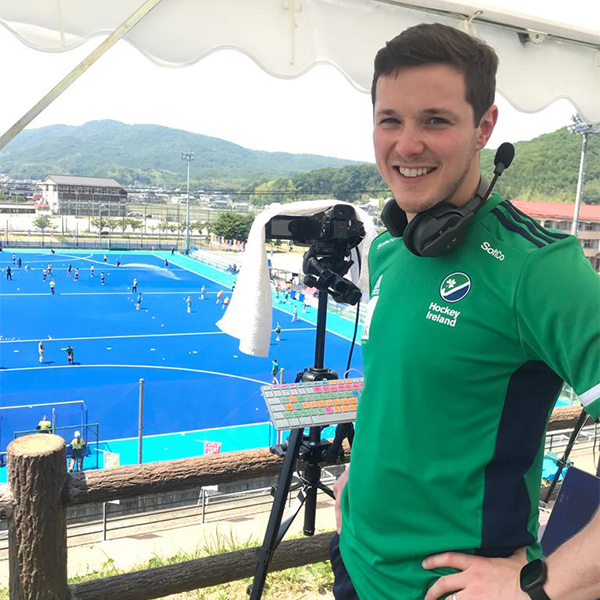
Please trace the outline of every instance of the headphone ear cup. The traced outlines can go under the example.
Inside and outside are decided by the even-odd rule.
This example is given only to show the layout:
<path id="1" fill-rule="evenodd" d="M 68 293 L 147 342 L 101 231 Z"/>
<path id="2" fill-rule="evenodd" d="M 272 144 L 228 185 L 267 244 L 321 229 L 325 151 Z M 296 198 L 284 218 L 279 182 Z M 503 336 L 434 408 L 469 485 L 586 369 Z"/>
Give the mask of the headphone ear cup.
<path id="1" fill-rule="evenodd" d="M 405 212 L 401 209 L 393 198 L 387 201 L 383 208 L 380 218 L 392 236 L 397 237 L 402 237 L 408 222 Z"/>
<path id="2" fill-rule="evenodd" d="M 413 254 L 417 256 L 423 256 L 420 250 L 415 247 L 414 240 L 414 234 L 420 223 L 423 219 L 427 212 L 415 214 L 411 221 L 407 225 L 404 231 L 403 241 L 407 249 Z"/>

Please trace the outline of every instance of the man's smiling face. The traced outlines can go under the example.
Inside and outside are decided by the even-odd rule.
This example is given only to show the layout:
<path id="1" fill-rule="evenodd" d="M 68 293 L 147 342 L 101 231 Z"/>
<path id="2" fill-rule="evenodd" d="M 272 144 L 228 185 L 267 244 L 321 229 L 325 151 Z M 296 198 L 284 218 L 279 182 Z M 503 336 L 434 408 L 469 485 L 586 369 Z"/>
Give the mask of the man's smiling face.
<path id="1" fill-rule="evenodd" d="M 392 191 L 398 204 L 410 217 L 444 201 L 460 206 L 472 198 L 479 181 L 478 151 L 484 147 L 492 133 L 497 117 L 497 109 L 494 105 L 487 110 L 476 128 L 473 109 L 466 99 L 464 75 L 454 67 L 441 63 L 400 69 L 396 74 L 380 77 L 377 82 L 374 112 L 374 146 L 377 165 L 380 173 Z"/>

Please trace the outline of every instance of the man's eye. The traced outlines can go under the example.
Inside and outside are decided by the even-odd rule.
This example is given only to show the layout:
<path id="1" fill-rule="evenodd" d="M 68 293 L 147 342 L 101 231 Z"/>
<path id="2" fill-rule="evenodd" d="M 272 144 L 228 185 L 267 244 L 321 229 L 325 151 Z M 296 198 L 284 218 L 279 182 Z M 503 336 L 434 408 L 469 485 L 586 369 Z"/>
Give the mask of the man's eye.
<path id="1" fill-rule="evenodd" d="M 399 119 L 392 117 L 386 117 L 380 121 L 380 124 L 396 124 L 400 123 Z"/>
<path id="2" fill-rule="evenodd" d="M 446 124 L 450 123 L 446 119 L 439 117 L 431 117 L 428 121 L 428 123 L 435 125 Z"/>

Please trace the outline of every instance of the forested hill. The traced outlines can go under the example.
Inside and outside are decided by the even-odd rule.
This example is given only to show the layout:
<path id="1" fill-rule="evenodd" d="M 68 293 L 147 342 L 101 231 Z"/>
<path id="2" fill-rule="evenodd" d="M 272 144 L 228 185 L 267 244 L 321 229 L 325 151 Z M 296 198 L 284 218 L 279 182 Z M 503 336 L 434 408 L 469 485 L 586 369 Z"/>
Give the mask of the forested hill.
<path id="1" fill-rule="evenodd" d="M 23 131 L 0 152 L 0 171 L 14 178 L 41 178 L 50 173 L 114 178 L 124 185 L 138 183 L 148 185 L 177 187 L 186 181 L 187 163 L 181 160 L 181 152 L 189 149 L 195 153 L 195 160 L 190 168 L 193 187 L 240 187 L 254 184 L 264 180 L 327 167 L 339 167 L 360 162 L 315 155 L 257 151 L 248 149 L 221 139 L 157 125 L 131 125 L 109 120 L 89 122 L 80 126 L 54 125 Z"/>
<path id="2" fill-rule="evenodd" d="M 515 144 L 515 159 L 510 167 L 499 180 L 497 188 L 507 197 L 538 201 L 574 202 L 576 194 L 582 146 L 582 136 L 571 134 L 565 127 L 552 133 L 545 134 L 527 142 L 519 142 Z M 600 204 L 600 135 L 590 135 L 585 166 L 585 183 L 583 191 L 584 202 L 592 204 Z M 495 152 L 486 150 L 482 154 L 482 172 L 491 177 L 493 173 L 493 159 Z"/>
<path id="3" fill-rule="evenodd" d="M 499 180 L 495 189 L 505 197 L 539 201 L 574 202 L 576 193 L 582 142 L 582 136 L 569 133 L 567 129 L 561 129 L 533 140 L 515 143 L 515 159 Z M 273 201 L 288 201 L 308 197 L 308 193 L 350 201 L 373 197 L 382 197 L 391 194 L 379 176 L 375 165 L 366 164 L 335 169 L 322 169 L 303 174 L 267 181 L 254 188 L 255 195 L 252 199 L 260 205 Z M 583 200 L 588 203 L 600 204 L 600 135 L 591 135 L 589 140 L 586 164 Z M 483 150 L 481 157 L 481 170 L 490 180 L 493 176 L 495 150 Z"/>

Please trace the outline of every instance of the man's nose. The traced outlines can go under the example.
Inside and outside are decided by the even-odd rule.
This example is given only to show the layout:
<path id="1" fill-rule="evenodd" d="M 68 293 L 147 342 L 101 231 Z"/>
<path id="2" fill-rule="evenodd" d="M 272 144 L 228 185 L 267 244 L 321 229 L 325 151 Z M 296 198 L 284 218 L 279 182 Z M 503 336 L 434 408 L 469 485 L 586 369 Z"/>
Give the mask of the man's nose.
<path id="1" fill-rule="evenodd" d="M 425 148 L 425 144 L 418 128 L 406 125 L 402 130 L 398 132 L 395 144 L 395 150 L 398 155 L 403 158 L 408 158 L 412 156 L 423 154 Z"/>

